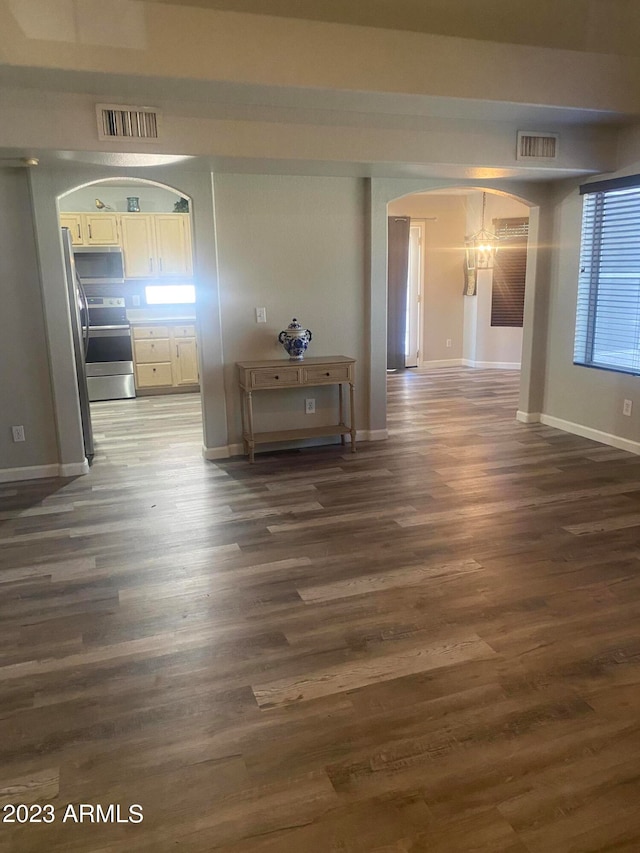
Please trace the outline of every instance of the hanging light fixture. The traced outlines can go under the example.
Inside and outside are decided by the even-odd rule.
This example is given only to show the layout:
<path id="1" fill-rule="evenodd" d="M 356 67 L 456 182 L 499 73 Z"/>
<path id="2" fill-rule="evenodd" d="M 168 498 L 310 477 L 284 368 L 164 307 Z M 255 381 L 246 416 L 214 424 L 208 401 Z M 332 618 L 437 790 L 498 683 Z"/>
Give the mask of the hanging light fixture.
<path id="1" fill-rule="evenodd" d="M 493 268 L 495 256 L 498 249 L 498 236 L 492 232 L 488 231 L 485 226 L 486 193 L 482 193 L 482 210 L 481 229 L 466 240 L 468 260 L 468 266 L 478 269 L 488 269 Z M 469 257 L 471 253 L 473 257 Z"/>

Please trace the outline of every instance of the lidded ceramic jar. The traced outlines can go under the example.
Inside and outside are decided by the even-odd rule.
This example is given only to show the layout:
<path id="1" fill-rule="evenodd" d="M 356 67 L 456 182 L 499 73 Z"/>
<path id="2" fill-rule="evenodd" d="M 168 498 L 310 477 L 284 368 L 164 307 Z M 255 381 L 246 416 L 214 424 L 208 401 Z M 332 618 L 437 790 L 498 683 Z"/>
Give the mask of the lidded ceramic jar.
<path id="1" fill-rule="evenodd" d="M 312 338 L 312 334 L 310 330 L 303 328 L 295 317 L 286 329 L 280 332 L 278 336 L 278 340 L 283 346 L 289 355 L 291 360 L 303 360 L 308 345 Z"/>

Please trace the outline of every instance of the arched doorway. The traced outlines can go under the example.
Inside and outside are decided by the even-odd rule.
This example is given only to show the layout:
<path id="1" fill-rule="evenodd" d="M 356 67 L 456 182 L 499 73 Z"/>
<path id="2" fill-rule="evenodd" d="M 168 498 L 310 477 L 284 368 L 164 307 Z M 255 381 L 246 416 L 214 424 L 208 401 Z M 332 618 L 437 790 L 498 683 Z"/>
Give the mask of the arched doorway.
<path id="1" fill-rule="evenodd" d="M 189 199 L 194 213 L 192 218 L 194 270 L 199 339 L 199 362 L 202 369 L 201 378 L 203 429 L 203 452 L 208 456 L 211 450 L 227 444 L 226 409 L 224 391 L 212 184 L 210 173 L 187 169 L 181 166 L 111 169 L 107 167 L 74 167 L 66 169 L 37 169 L 30 174 L 36 242 L 41 274 L 44 313 L 48 340 L 49 370 L 52 388 L 60 474 L 71 476 L 86 471 L 69 312 L 69 301 L 65 282 L 58 200 L 81 187 L 104 186 L 113 181 L 135 181 L 138 185 L 159 186 Z"/>
<path id="2" fill-rule="evenodd" d="M 114 177 L 69 189 L 57 198 L 60 224 L 63 229 L 63 241 L 85 454 L 90 462 L 122 464 L 133 454 L 164 454 L 170 445 L 186 461 L 199 455 L 202 433 L 199 379 L 197 323 L 191 226 L 192 201 L 186 195 L 154 180 Z"/>
<path id="3" fill-rule="evenodd" d="M 519 420 L 536 420 L 541 407 L 544 388 L 544 349 L 543 322 L 547 310 L 548 248 L 550 243 L 551 221 L 545 187 L 516 181 L 436 180 L 372 179 L 369 193 L 370 215 L 370 365 L 369 388 L 371 438 L 386 438 L 386 354 L 387 302 L 387 207 L 390 202 L 417 193 L 458 188 L 490 192 L 512 197 L 529 208 L 529 240 L 528 244 L 520 388 L 517 416 Z"/>
<path id="4" fill-rule="evenodd" d="M 511 196 L 469 188 L 452 188 L 408 195 L 388 204 L 390 236 L 395 223 L 403 223 L 403 229 L 395 239 L 404 244 L 388 254 L 390 264 L 400 248 L 408 262 L 407 284 L 397 280 L 397 271 L 389 270 L 389 302 L 396 295 L 402 306 L 405 318 L 403 367 L 434 367 L 457 366 L 520 369 L 523 335 L 523 315 L 528 234 L 529 207 Z M 467 238 L 480 230 L 482 223 L 499 237 L 495 257 L 488 268 L 481 268 L 475 261 L 472 247 L 467 244 Z"/>

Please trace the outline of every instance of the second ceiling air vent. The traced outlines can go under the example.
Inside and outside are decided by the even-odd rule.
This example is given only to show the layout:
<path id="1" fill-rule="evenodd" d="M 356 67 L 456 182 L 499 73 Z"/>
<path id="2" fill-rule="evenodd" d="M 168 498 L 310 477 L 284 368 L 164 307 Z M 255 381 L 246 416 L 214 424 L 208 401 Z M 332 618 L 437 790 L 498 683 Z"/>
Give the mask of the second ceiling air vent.
<path id="1" fill-rule="evenodd" d="M 159 140 L 160 114 L 155 108 L 124 105 L 98 104 L 96 108 L 98 127 L 98 137 L 102 140 L 136 140 L 153 142 Z"/>
<path id="2" fill-rule="evenodd" d="M 517 137 L 517 153 L 516 158 L 519 160 L 556 160 L 558 157 L 559 141 L 559 135 L 552 133 L 527 131 L 525 132 L 519 131 Z"/>

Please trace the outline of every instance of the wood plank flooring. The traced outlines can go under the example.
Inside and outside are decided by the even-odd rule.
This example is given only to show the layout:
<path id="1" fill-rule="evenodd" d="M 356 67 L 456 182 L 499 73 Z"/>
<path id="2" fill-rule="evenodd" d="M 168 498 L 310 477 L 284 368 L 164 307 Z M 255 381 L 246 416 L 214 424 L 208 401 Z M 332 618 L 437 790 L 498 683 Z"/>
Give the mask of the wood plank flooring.
<path id="1" fill-rule="evenodd" d="M 451 368 L 389 376 L 389 441 L 361 445 L 354 456 L 339 445 L 258 455 L 254 467 L 241 458 L 212 463 L 203 460 L 199 396 L 153 397 L 92 406 L 98 452 L 90 476 L 2 485 L 0 492 L 0 819 L 12 816 L 5 804 L 42 806 L 52 804 L 53 822 L 0 823 L 0 851 L 280 853 L 581 853 L 640 849 L 640 458 L 545 426 L 516 423 L 517 373 Z M 143 821 L 128 822 L 132 804 L 142 806 Z"/>

